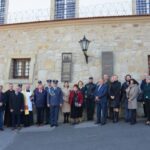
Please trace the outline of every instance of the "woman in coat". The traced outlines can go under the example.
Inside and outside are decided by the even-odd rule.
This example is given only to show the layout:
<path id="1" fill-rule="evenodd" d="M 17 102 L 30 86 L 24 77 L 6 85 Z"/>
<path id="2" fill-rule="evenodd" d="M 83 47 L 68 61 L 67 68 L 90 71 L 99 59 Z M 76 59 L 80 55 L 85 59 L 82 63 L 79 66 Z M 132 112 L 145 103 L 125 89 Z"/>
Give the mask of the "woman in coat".
<path id="1" fill-rule="evenodd" d="M 84 83 L 81 81 L 78 82 L 79 91 L 82 93 L 83 97 L 83 103 L 81 107 L 79 109 L 79 120 L 81 123 L 83 115 L 83 110 L 85 105 L 84 98 Z"/>
<path id="2" fill-rule="evenodd" d="M 147 77 L 146 80 L 146 84 L 143 88 L 143 92 L 145 103 L 147 115 L 147 118 L 146 125 L 150 125 L 150 77 Z"/>
<path id="3" fill-rule="evenodd" d="M 81 92 L 79 90 L 78 85 L 75 84 L 73 88 L 73 91 L 70 92 L 69 101 L 69 102 L 71 106 L 71 117 L 73 120 L 73 125 L 78 123 L 80 121 L 78 120 L 80 115 L 79 114 L 79 108 L 82 106 L 83 102 L 83 96 Z"/>
<path id="4" fill-rule="evenodd" d="M 121 89 L 121 84 L 118 80 L 118 76 L 116 75 L 115 74 L 112 78 L 112 81 L 109 93 L 110 95 L 111 106 L 113 107 L 113 122 L 116 123 L 119 121 L 119 111 L 120 103 Z"/>
<path id="5" fill-rule="evenodd" d="M 130 121 L 131 125 L 136 124 L 136 114 L 137 104 L 137 100 L 139 93 L 139 88 L 138 83 L 135 79 L 131 79 L 129 83 L 129 86 L 126 90 L 128 102 L 128 107 L 130 114 Z"/>
<path id="6" fill-rule="evenodd" d="M 69 123 L 70 110 L 71 108 L 70 109 L 69 98 L 70 92 L 69 83 L 67 82 L 64 83 L 64 88 L 62 89 L 63 95 L 63 100 L 62 111 L 64 115 L 64 123 Z"/>

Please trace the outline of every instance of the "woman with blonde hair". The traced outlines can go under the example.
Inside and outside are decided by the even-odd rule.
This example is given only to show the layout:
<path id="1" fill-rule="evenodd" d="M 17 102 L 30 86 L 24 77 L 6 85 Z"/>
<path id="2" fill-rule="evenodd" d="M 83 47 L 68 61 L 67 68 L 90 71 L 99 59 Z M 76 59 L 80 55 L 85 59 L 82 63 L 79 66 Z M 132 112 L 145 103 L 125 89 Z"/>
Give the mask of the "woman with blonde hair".
<path id="1" fill-rule="evenodd" d="M 65 81 L 67 82 L 64 82 L 64 87 L 62 88 L 63 96 L 63 101 L 62 110 L 64 117 L 64 123 L 69 123 L 70 111 L 69 97 L 70 93 L 69 82 Z"/>

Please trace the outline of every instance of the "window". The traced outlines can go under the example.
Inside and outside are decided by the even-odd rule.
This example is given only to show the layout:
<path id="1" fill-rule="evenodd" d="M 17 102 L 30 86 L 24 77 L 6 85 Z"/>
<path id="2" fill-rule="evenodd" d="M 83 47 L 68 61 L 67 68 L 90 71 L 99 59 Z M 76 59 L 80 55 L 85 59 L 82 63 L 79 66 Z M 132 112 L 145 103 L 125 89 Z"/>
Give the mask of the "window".
<path id="1" fill-rule="evenodd" d="M 13 79 L 29 79 L 30 64 L 30 58 L 24 58 L 22 59 L 12 59 L 12 75 Z"/>
<path id="2" fill-rule="evenodd" d="M 75 0 L 56 0 L 55 3 L 55 19 L 61 19 L 74 18 L 75 16 L 75 4 L 76 4 Z"/>
<path id="3" fill-rule="evenodd" d="M 150 14 L 150 0 L 136 0 L 136 10 L 138 15 Z"/>
<path id="4" fill-rule="evenodd" d="M 150 76 L 150 54 L 148 57 L 148 72 Z"/>
<path id="5" fill-rule="evenodd" d="M 5 0 L 0 0 L 0 24 L 3 24 L 5 19 Z"/>

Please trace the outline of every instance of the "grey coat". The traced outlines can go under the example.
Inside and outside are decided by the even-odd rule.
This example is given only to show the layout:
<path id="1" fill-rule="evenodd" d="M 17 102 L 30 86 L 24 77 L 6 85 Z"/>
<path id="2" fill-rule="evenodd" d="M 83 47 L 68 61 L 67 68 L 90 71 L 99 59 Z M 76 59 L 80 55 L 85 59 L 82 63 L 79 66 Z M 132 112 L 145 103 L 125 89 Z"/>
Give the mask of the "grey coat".
<path id="1" fill-rule="evenodd" d="M 130 85 L 126 90 L 128 101 L 128 109 L 137 109 L 137 100 L 139 93 L 139 89 L 138 85 L 134 84 L 135 85 Z"/>

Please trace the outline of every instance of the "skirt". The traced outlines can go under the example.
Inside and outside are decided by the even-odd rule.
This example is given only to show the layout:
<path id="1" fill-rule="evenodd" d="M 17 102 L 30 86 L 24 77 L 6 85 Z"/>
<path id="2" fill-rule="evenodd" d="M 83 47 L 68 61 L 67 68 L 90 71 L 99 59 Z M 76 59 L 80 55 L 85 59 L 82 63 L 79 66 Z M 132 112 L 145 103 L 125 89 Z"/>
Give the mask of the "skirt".
<path id="1" fill-rule="evenodd" d="M 73 103 L 71 106 L 71 117 L 72 119 L 76 119 L 80 117 L 80 107 L 76 107 Z"/>

